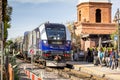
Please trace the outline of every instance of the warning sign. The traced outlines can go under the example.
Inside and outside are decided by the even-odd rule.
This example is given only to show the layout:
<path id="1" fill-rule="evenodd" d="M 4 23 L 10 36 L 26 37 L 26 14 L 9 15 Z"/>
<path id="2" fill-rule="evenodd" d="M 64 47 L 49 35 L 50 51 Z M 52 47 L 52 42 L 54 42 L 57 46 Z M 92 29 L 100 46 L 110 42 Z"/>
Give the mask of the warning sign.
<path id="1" fill-rule="evenodd" d="M 34 49 L 30 49 L 30 54 L 34 54 Z"/>

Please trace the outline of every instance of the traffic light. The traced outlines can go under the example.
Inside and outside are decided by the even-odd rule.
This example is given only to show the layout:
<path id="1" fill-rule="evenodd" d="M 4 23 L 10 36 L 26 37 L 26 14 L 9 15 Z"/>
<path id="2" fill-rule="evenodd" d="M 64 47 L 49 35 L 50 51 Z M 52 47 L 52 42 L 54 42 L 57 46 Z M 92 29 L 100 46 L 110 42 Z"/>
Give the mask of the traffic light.
<path id="1" fill-rule="evenodd" d="M 0 24 L 0 40 L 3 41 L 4 39 L 4 25 L 2 21 Z"/>

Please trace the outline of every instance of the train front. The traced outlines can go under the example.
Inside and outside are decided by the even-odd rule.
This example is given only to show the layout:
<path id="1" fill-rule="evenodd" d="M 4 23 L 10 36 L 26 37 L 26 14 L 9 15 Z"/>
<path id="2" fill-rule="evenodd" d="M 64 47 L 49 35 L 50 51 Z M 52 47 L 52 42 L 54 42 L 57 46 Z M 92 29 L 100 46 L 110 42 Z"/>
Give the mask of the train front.
<path id="1" fill-rule="evenodd" d="M 70 49 L 71 51 L 71 37 L 70 33 L 66 27 L 62 24 L 55 24 L 47 23 L 46 25 L 45 23 L 45 28 L 46 38 L 48 39 L 44 40 L 41 40 L 42 58 L 43 57 L 46 61 L 47 59 L 47 61 L 46 65 L 49 66 L 49 65 L 52 66 L 65 66 L 64 62 L 71 59 Z M 55 63 L 56 64 L 51 64 L 51 62 Z"/>

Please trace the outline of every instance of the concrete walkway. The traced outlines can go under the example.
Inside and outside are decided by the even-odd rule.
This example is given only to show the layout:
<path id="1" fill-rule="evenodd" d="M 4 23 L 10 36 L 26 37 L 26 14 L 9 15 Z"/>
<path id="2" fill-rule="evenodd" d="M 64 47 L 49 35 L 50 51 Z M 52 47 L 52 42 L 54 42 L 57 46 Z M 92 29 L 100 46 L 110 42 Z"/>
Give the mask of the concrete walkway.
<path id="1" fill-rule="evenodd" d="M 83 72 L 89 73 L 90 74 L 99 76 L 108 78 L 110 80 L 120 80 L 120 69 L 115 69 L 113 70 L 109 68 L 105 67 L 95 66 L 91 63 L 83 62 L 69 62 L 66 64 L 72 65 L 73 65 L 73 66 L 75 70 L 79 70 Z"/>
<path id="2" fill-rule="evenodd" d="M 17 59 L 16 62 L 19 66 L 18 67 L 19 72 L 18 77 L 19 75 L 19 80 L 32 80 L 30 79 L 29 79 L 27 75 L 25 74 L 24 67 L 25 63 L 21 60 Z"/>

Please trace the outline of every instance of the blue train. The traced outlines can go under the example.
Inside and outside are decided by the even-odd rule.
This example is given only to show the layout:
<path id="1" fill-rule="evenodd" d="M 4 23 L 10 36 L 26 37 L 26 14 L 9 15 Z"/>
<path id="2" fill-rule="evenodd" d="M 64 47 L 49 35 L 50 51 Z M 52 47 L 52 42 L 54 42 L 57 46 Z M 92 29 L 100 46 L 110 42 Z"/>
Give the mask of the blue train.
<path id="1" fill-rule="evenodd" d="M 31 31 L 28 31 L 24 33 L 23 46 L 23 51 L 26 56 L 26 58 L 30 58 L 32 54 L 34 55 L 34 59 L 41 62 L 43 64 L 44 62 L 44 65 L 49 66 L 63 66 L 67 65 L 64 63 L 69 60 L 71 60 L 71 53 L 70 55 L 71 47 L 71 35 L 69 31 L 65 25 L 56 23 L 51 23 L 47 22 L 49 23 L 44 23 L 40 25 L 40 26 L 35 29 Z"/>

